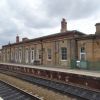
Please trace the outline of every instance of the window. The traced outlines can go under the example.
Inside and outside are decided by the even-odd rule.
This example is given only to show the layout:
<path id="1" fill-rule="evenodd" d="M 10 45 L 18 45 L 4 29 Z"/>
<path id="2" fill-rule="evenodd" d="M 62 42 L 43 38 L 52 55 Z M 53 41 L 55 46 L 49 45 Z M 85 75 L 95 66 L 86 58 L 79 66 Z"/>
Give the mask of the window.
<path id="1" fill-rule="evenodd" d="M 20 60 L 21 58 L 21 52 L 20 50 L 19 54 Z"/>
<path id="2" fill-rule="evenodd" d="M 51 49 L 47 49 L 47 54 L 48 56 L 47 55 L 48 60 L 51 60 Z"/>
<path id="3" fill-rule="evenodd" d="M 11 60 L 13 60 L 13 51 L 11 51 Z"/>
<path id="4" fill-rule="evenodd" d="M 81 53 L 85 53 L 85 48 L 83 47 L 81 47 Z"/>
<path id="5" fill-rule="evenodd" d="M 20 48 L 19 50 L 19 60 L 20 64 L 22 60 L 22 52 Z"/>
<path id="6" fill-rule="evenodd" d="M 34 58 L 33 53 L 33 49 L 31 53 L 32 53 L 32 61 Z"/>
<path id="7" fill-rule="evenodd" d="M 35 61 L 34 60 L 35 52 L 34 53 L 34 48 L 32 48 L 31 51 L 31 62 Z"/>
<path id="8" fill-rule="evenodd" d="M 28 62 L 29 54 L 28 53 L 28 49 L 26 47 L 25 56 L 25 60 L 27 64 Z"/>
<path id="9" fill-rule="evenodd" d="M 15 60 L 17 63 L 18 59 L 18 49 L 16 49 L 15 52 Z"/>
<path id="10" fill-rule="evenodd" d="M 81 47 L 80 50 L 80 60 L 86 60 L 86 56 L 85 47 Z"/>
<path id="11" fill-rule="evenodd" d="M 63 60 L 67 60 L 67 48 L 66 47 L 62 47 L 61 50 L 61 59 Z"/>
<path id="12" fill-rule="evenodd" d="M 36 60 L 40 60 L 41 58 L 41 51 L 42 50 L 38 49 L 36 51 Z"/>

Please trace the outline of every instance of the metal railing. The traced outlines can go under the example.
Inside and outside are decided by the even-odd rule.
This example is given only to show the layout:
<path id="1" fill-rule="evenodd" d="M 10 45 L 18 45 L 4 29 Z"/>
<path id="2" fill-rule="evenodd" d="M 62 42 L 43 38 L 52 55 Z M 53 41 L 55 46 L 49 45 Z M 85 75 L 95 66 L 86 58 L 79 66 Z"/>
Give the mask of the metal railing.
<path id="1" fill-rule="evenodd" d="M 97 70 L 98 71 L 99 70 L 100 72 L 100 61 L 92 61 L 94 62 L 90 61 L 81 61 L 74 59 L 72 61 L 71 59 L 70 67 L 73 69 L 80 69 L 93 70 Z"/>

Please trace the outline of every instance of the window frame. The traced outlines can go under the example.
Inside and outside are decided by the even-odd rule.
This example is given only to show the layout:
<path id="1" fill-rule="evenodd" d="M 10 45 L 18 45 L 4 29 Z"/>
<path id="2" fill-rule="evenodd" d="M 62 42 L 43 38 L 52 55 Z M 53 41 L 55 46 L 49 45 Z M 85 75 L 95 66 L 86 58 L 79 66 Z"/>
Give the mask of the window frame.
<path id="1" fill-rule="evenodd" d="M 23 62 L 22 61 L 22 49 L 19 49 L 18 54 L 19 57 L 18 58 L 19 63 Z"/>
<path id="2" fill-rule="evenodd" d="M 35 60 L 34 59 L 34 48 L 31 48 L 31 61 Z"/>
<path id="3" fill-rule="evenodd" d="M 29 51 L 27 47 L 25 50 L 25 63 L 29 63 Z"/>
<path id="4" fill-rule="evenodd" d="M 67 47 L 61 47 L 61 61 L 67 61 L 68 57 L 67 56 Z M 66 53 L 65 54 L 65 50 L 63 54 L 62 51 L 63 53 L 62 49 L 66 49 Z M 66 55 L 66 57 L 64 59 L 63 56 L 64 56 Z"/>
<path id="5" fill-rule="evenodd" d="M 84 60 L 86 60 L 86 52 L 85 48 L 86 47 L 81 47 L 80 50 L 80 60 L 82 60 L 82 55 L 84 55 L 84 57 L 85 55 Z M 83 52 L 82 50 L 84 48 Z"/>

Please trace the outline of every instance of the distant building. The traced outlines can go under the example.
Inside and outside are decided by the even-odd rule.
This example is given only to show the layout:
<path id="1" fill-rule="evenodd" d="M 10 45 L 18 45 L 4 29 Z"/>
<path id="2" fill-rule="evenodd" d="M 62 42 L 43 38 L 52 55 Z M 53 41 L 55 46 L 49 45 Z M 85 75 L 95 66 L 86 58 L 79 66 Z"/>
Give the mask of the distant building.
<path id="1" fill-rule="evenodd" d="M 19 36 L 16 37 L 16 43 L 5 45 L 2 48 L 2 62 L 20 63 L 25 64 L 46 65 L 49 66 L 61 66 L 70 67 L 70 65 L 71 61 L 75 59 L 75 60 L 92 61 L 100 61 L 100 23 L 97 23 L 96 26 L 96 33 L 93 35 L 87 35 L 81 32 L 75 30 L 69 31 L 67 28 L 67 23 L 65 19 L 62 19 L 61 24 L 61 29 L 60 33 L 58 33 L 51 35 L 41 37 L 33 39 L 23 38 L 22 41 L 19 41 Z"/>

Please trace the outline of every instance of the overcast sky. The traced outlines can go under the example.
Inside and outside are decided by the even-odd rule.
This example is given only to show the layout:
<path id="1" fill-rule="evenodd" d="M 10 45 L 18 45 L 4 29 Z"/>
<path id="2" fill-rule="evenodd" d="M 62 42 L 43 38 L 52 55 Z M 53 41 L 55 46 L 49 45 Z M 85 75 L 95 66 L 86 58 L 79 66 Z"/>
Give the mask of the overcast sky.
<path id="1" fill-rule="evenodd" d="M 100 0 L 0 0 L 0 45 L 8 44 L 9 40 L 12 44 L 12 42 L 15 42 L 15 38 L 17 34 L 21 37 L 20 38 L 24 37 L 33 38 L 55 33 L 60 32 L 60 23 L 62 18 L 64 18 L 67 20 L 67 24 L 68 30 L 76 30 L 89 34 L 94 34 L 95 32 L 95 23 L 100 22 Z"/>

